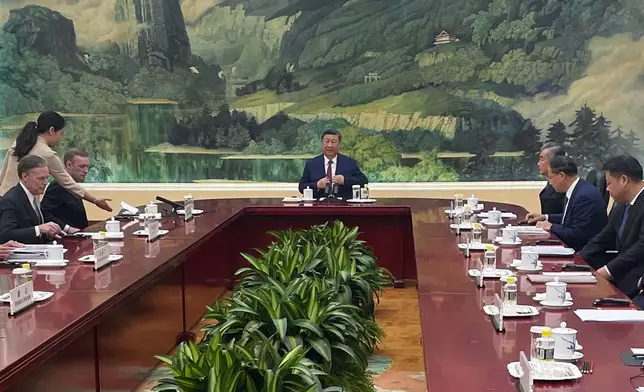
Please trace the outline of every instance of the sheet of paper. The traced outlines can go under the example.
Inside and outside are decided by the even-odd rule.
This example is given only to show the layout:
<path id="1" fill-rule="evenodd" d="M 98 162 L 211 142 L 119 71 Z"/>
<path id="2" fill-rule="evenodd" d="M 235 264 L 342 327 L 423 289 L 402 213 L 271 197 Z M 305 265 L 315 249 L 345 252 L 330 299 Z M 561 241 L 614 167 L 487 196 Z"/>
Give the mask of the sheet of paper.
<path id="1" fill-rule="evenodd" d="M 121 207 L 132 215 L 138 214 L 139 210 L 139 209 L 130 205 L 123 201 L 121 201 Z"/>
<path id="2" fill-rule="evenodd" d="M 644 311 L 629 309 L 578 309 L 573 312 L 583 321 L 619 322 L 644 322 Z"/>
<path id="3" fill-rule="evenodd" d="M 588 271 L 566 271 L 562 272 L 543 272 L 542 275 L 547 276 L 555 276 L 559 277 L 564 276 L 593 276 L 592 272 Z"/>
<path id="4" fill-rule="evenodd" d="M 575 275 L 571 276 L 565 275 L 557 275 L 560 282 L 579 284 L 585 283 L 590 284 L 594 284 L 598 282 L 595 276 L 583 276 Z M 539 275 L 529 274 L 528 277 L 529 280 L 534 283 L 544 283 L 554 281 L 555 276 L 543 275 Z"/>
<path id="5" fill-rule="evenodd" d="M 631 348 L 631 351 L 633 355 L 644 355 L 644 349 L 642 348 Z"/>

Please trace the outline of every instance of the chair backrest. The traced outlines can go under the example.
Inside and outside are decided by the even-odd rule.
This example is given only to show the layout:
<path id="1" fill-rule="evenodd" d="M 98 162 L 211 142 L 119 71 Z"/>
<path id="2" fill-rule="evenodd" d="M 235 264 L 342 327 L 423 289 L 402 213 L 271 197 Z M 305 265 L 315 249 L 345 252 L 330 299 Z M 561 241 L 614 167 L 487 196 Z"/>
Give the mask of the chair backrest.
<path id="1" fill-rule="evenodd" d="M 610 196 L 606 188 L 606 181 L 605 174 L 601 171 L 593 169 L 587 174 L 586 181 L 590 183 L 597 188 L 604 199 L 607 207 L 609 203 Z"/>

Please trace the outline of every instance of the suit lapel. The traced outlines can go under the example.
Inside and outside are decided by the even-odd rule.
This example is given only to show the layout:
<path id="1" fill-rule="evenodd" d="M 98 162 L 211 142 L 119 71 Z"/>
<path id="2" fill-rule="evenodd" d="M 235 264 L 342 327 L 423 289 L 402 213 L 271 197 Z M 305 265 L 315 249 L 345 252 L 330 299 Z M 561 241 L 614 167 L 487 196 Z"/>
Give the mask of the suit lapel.
<path id="1" fill-rule="evenodd" d="M 625 226 L 624 231 L 622 234 L 622 238 L 618 238 L 618 251 L 622 247 L 625 242 L 624 240 L 627 238 L 630 233 L 630 229 L 632 226 L 635 219 L 639 213 L 642 208 L 644 201 L 644 197 L 640 194 L 635 203 L 631 208 L 628 215 Z M 624 211 L 619 215 L 623 220 L 623 215 Z M 626 206 L 622 209 L 625 210 Z M 621 218 L 620 223 L 621 225 Z"/>
<path id="2" fill-rule="evenodd" d="M 582 180 L 580 179 L 579 181 L 573 190 L 573 191 L 569 200 L 567 206 L 563 207 L 565 208 L 565 213 L 564 222 L 561 223 L 565 225 L 565 224 L 570 218 L 575 197 L 579 189 L 582 185 Z"/>

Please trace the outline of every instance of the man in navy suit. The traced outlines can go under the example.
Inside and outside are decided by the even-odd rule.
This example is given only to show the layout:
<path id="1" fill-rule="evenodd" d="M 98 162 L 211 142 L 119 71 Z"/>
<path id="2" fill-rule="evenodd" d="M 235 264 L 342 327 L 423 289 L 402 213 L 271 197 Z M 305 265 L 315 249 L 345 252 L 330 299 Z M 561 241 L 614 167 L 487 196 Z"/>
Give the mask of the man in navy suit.
<path id="1" fill-rule="evenodd" d="M 529 223 L 539 222 L 536 225 L 554 234 L 568 246 L 577 251 L 581 250 L 586 244 L 591 239 L 601 231 L 607 223 L 606 205 L 598 189 L 578 176 L 578 169 L 576 164 L 569 156 L 555 156 L 549 162 L 548 177 L 549 182 L 557 192 L 565 193 L 564 211 L 560 214 L 529 214 Z"/>
<path id="2" fill-rule="evenodd" d="M 611 281 L 628 296 L 632 298 L 639 293 L 638 281 L 644 272 L 644 196 L 640 195 L 644 192 L 643 171 L 641 164 L 633 157 L 629 155 L 620 155 L 608 159 L 602 168 L 606 174 L 607 189 L 615 202 L 610 214 L 608 224 L 604 229 L 585 246 L 579 254 L 587 263 L 596 269 L 598 274 Z"/>
<path id="3" fill-rule="evenodd" d="M 355 160 L 347 156 L 339 154 L 341 142 L 341 135 L 339 131 L 335 130 L 326 130 L 322 136 L 322 148 L 323 154 L 316 157 L 306 162 L 302 178 L 299 183 L 299 190 L 302 194 L 305 188 L 313 188 L 314 198 L 325 197 L 330 190 L 337 184 L 338 188 L 336 196 L 340 197 L 345 200 L 352 198 L 352 185 L 358 185 L 363 186 L 369 182 L 366 176 L 362 173 Z"/>

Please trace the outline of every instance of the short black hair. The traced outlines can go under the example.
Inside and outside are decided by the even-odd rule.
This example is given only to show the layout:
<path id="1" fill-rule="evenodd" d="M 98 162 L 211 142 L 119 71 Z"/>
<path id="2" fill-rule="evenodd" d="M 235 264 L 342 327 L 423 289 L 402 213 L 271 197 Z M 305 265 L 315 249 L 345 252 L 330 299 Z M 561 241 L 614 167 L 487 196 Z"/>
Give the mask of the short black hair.
<path id="1" fill-rule="evenodd" d="M 69 161 L 73 160 L 76 156 L 87 157 L 89 157 L 89 154 L 83 150 L 82 150 L 78 148 L 71 148 L 71 149 L 67 151 L 64 155 L 64 159 L 63 160 L 64 164 L 65 164 Z"/>
<path id="2" fill-rule="evenodd" d="M 607 172 L 616 177 L 623 175 L 627 176 L 630 179 L 636 181 L 642 181 L 643 177 L 643 168 L 637 159 L 628 154 L 624 154 L 611 157 L 606 160 L 602 166 L 602 170 Z"/>
<path id="3" fill-rule="evenodd" d="M 322 139 L 327 135 L 333 135 L 338 136 L 339 141 L 341 141 L 342 137 L 340 132 L 338 130 L 334 129 L 327 129 L 329 130 L 325 130 L 322 135 L 321 138 Z"/>
<path id="4" fill-rule="evenodd" d="M 545 151 L 548 157 L 548 159 L 551 159 L 556 156 L 561 156 L 566 155 L 565 152 L 564 148 L 560 145 L 556 143 L 552 142 L 547 142 L 541 147 L 540 151 L 543 152 Z"/>
<path id="5" fill-rule="evenodd" d="M 35 155 L 27 155 L 19 160 L 17 169 L 18 171 L 18 175 L 21 179 L 22 174 L 39 167 L 46 167 L 47 165 L 45 160 L 39 156 Z"/>
<path id="6" fill-rule="evenodd" d="M 562 155 L 556 155 L 549 160 L 549 167 L 552 173 L 556 174 L 563 173 L 568 176 L 578 175 L 578 168 L 576 163 L 571 157 Z"/>

